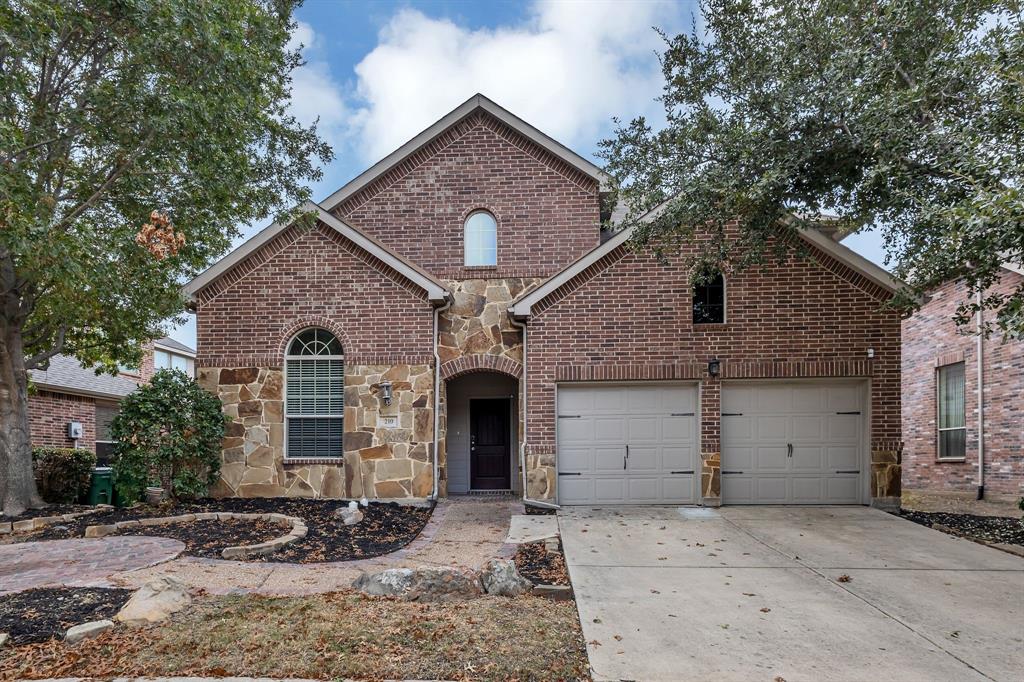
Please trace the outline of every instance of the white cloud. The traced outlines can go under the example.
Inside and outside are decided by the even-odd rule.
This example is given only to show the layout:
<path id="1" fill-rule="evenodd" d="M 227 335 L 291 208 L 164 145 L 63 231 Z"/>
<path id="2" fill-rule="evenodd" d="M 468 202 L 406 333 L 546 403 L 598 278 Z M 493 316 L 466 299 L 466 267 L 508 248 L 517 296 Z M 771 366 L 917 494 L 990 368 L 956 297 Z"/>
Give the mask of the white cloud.
<path id="1" fill-rule="evenodd" d="M 351 115 L 346 106 L 340 85 L 335 81 L 327 62 L 323 57 L 318 45 L 319 40 L 313 27 L 304 22 L 299 22 L 288 44 L 288 49 L 293 50 L 301 48 L 305 63 L 292 73 L 292 97 L 289 110 L 302 124 L 308 125 L 319 119 L 318 129 L 322 137 L 337 150 L 345 140 Z"/>
<path id="2" fill-rule="evenodd" d="M 627 119 L 640 113 L 657 115 L 659 106 L 651 100 L 661 92 L 662 76 L 654 53 L 663 46 L 652 26 L 675 30 L 687 19 L 679 4 L 667 2 L 577 2 L 541 0 L 533 5 L 529 19 L 519 26 L 471 30 L 446 19 L 434 19 L 414 9 L 399 10 L 380 31 L 378 45 L 355 66 L 358 103 L 352 107 L 347 131 L 366 161 L 377 161 L 475 93 L 481 92 L 566 145 L 587 149 L 609 131 L 612 116 Z"/>

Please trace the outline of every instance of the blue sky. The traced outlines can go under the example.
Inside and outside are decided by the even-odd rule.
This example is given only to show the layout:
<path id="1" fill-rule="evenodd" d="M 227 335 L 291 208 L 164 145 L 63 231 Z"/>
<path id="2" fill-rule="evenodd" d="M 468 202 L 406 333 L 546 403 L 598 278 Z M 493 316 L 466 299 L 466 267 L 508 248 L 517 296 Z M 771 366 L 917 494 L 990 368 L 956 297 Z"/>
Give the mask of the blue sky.
<path id="1" fill-rule="evenodd" d="M 529 2 L 487 2 L 463 0 L 357 2 L 348 0 L 309 0 L 296 13 L 295 45 L 302 44 L 306 64 L 294 75 L 292 112 L 306 124 L 318 119 L 321 133 L 334 149 L 336 158 L 324 171 L 324 179 L 312 187 L 313 199 L 319 201 L 478 91 L 583 155 L 593 157 L 599 140 L 612 134 L 613 117 L 627 119 L 643 114 L 655 122 L 662 120 L 656 98 L 663 83 L 656 54 L 662 44 L 653 26 L 670 33 L 688 31 L 698 19 L 693 0 L 536 0 Z M 877 233 L 863 233 L 846 239 L 845 244 L 882 265 L 882 243 Z M 170 336 L 195 347 L 194 319 Z M 265 225 L 246 226 L 245 238 Z"/>

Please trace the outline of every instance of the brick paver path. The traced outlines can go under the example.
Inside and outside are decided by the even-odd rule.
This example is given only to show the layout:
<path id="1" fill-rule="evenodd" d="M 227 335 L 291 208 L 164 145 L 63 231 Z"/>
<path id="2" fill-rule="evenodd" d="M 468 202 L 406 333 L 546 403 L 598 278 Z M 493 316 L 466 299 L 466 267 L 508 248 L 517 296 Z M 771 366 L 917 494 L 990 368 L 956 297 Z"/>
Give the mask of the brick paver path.
<path id="1" fill-rule="evenodd" d="M 0 595 L 38 587 L 71 586 L 109 586 L 105 579 L 110 575 L 149 567 L 175 558 L 185 548 L 182 542 L 169 538 L 122 536 L 104 538 L 58 540 L 0 545 Z"/>

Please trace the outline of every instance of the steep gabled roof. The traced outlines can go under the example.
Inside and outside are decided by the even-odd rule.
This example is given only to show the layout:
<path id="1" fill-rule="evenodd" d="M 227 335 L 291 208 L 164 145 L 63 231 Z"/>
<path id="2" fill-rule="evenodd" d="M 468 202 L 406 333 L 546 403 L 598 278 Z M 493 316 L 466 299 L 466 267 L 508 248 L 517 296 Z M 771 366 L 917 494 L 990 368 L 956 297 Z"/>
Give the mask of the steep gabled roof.
<path id="1" fill-rule="evenodd" d="M 301 213 L 313 213 L 318 221 L 331 228 L 424 290 L 430 302 L 443 302 L 450 293 L 443 284 L 420 268 L 398 255 L 376 240 L 329 213 L 321 205 L 308 201 L 298 208 Z M 188 283 L 183 289 L 188 296 L 193 297 L 200 291 L 211 284 L 290 226 L 293 222 L 276 222 L 262 230 Z"/>
<path id="2" fill-rule="evenodd" d="M 509 311 L 515 317 L 521 319 L 531 316 L 533 306 L 540 303 L 557 290 L 585 272 L 590 267 L 627 242 L 634 235 L 637 225 L 617 233 L 612 237 L 575 261 L 531 291 L 527 292 L 511 304 Z M 799 236 L 809 243 L 879 286 L 894 293 L 905 286 L 883 269 L 857 253 L 815 229 L 804 229 L 799 231 Z M 668 200 L 653 209 L 640 218 L 640 222 L 649 222 L 658 216 L 669 205 Z"/>
<path id="3" fill-rule="evenodd" d="M 169 337 L 164 337 L 153 342 L 155 348 L 165 350 L 194 358 L 196 357 L 196 351 L 192 348 Z"/>
<path id="4" fill-rule="evenodd" d="M 336 191 L 319 204 L 327 211 L 333 211 L 336 207 L 426 145 L 458 122 L 478 111 L 484 111 L 561 160 L 597 181 L 602 191 L 611 187 L 613 181 L 602 169 L 521 119 L 480 93 L 474 95 L 396 150 Z"/>

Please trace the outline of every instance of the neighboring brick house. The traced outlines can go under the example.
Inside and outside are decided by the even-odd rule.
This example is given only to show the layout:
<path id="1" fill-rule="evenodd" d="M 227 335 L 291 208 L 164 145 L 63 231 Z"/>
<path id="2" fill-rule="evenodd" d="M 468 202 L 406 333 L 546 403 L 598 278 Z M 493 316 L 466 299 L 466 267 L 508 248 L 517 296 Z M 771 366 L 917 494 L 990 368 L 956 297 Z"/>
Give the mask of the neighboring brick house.
<path id="1" fill-rule="evenodd" d="M 731 274 L 693 291 L 679 261 L 662 264 L 650 254 L 627 249 L 628 231 L 601 240 L 602 198 L 611 181 L 599 168 L 478 94 L 320 203 L 303 207 L 313 223 L 272 224 L 187 285 L 197 316 L 199 382 L 220 397 L 231 420 L 224 444 L 220 495 L 406 498 L 490 490 L 516 490 L 531 503 L 893 503 L 900 493 L 900 320 L 883 306 L 898 285 L 885 272 L 817 230 L 800 234 L 812 256 Z"/>
<path id="2" fill-rule="evenodd" d="M 29 374 L 33 391 L 29 397 L 29 413 L 32 443 L 36 446 L 85 448 L 96 452 L 102 457 L 107 454 L 112 443 L 107 432 L 110 422 L 116 414 L 120 400 L 151 378 L 155 370 L 167 367 L 175 367 L 193 375 L 195 353 L 190 347 L 168 338 L 162 338 L 145 350 L 140 368 L 123 368 L 117 376 L 106 374 L 97 375 L 94 369 L 84 367 L 74 358 L 63 355 L 53 356 L 46 370 L 30 370 Z M 82 435 L 76 439 L 70 437 L 69 426 L 73 422 L 81 425 Z"/>
<path id="3" fill-rule="evenodd" d="M 970 296 L 963 281 L 951 281 L 934 288 L 918 312 L 903 322 L 903 381 L 904 485 L 909 489 L 950 492 L 978 496 L 1018 498 L 1024 491 L 1024 340 L 1005 339 L 996 331 L 988 339 L 977 336 L 977 321 L 959 329 L 953 318 L 959 305 Z M 990 293 L 1011 293 L 1024 281 L 1024 271 L 1008 263 Z M 979 411 L 979 375 L 983 397 Z M 979 453 L 984 464 L 979 470 Z"/>

